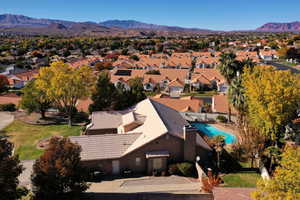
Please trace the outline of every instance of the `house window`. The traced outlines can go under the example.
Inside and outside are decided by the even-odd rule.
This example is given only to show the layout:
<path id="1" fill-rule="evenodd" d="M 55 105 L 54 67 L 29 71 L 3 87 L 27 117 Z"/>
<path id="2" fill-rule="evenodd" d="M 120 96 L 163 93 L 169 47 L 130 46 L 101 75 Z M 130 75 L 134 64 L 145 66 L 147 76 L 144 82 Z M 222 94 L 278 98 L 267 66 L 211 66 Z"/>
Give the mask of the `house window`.
<path id="1" fill-rule="evenodd" d="M 139 157 L 137 157 L 135 161 L 136 162 L 136 166 L 140 166 L 141 164 L 141 158 Z"/>
<path id="2" fill-rule="evenodd" d="M 162 159 L 160 158 L 157 158 L 153 159 L 153 168 L 154 170 L 158 170 L 162 168 Z"/>

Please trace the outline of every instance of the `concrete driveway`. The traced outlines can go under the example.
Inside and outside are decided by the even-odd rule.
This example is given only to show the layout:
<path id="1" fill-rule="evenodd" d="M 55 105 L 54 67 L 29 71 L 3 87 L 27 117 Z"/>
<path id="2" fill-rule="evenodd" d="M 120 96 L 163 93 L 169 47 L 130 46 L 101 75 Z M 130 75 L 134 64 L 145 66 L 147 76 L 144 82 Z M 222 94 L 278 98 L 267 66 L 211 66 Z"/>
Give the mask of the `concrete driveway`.
<path id="1" fill-rule="evenodd" d="M 99 183 L 92 183 L 91 188 L 86 192 L 105 193 L 137 193 L 146 192 L 157 193 L 162 192 L 173 193 L 199 194 L 200 184 L 197 179 L 191 179 L 183 177 L 177 176 L 171 176 L 167 177 L 144 177 L 138 178 L 118 179 L 106 181 L 103 181 Z"/>
<path id="2" fill-rule="evenodd" d="M 22 161 L 21 162 L 22 166 L 23 164 L 24 169 L 20 176 L 19 177 L 20 185 L 23 186 L 27 186 L 25 187 L 30 188 L 31 184 L 31 176 L 34 162 L 36 161 L 32 160 L 24 160 Z"/>
<path id="3" fill-rule="evenodd" d="M 0 112 L 0 131 L 3 129 L 7 126 L 14 121 L 14 116 L 11 114 L 7 112 Z"/>

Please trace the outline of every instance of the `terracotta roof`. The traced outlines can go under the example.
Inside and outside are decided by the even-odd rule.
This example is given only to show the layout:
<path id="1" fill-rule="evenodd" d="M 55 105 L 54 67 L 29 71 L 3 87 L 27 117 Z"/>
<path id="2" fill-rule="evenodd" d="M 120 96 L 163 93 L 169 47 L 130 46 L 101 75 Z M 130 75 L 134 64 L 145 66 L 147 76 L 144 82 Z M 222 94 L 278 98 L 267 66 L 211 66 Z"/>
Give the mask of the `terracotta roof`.
<path id="1" fill-rule="evenodd" d="M 8 94 L 6 95 L 1 95 L 0 98 L 0 104 L 5 104 L 12 103 L 16 105 L 19 105 L 19 103 L 21 99 L 22 98 L 14 94 Z"/>
<path id="2" fill-rule="evenodd" d="M 183 98 L 179 99 L 171 98 L 164 97 L 166 98 L 155 98 L 154 96 L 153 100 L 158 102 L 171 108 L 179 112 L 199 112 L 201 107 L 205 103 L 200 99 L 187 99 Z"/>
<path id="3" fill-rule="evenodd" d="M 95 56 L 95 57 L 86 58 L 78 60 L 74 62 L 69 63 L 70 66 L 77 68 L 82 66 L 87 65 L 87 66 L 90 65 L 91 62 L 95 62 L 94 61 L 103 59 L 103 58 L 99 56 Z"/>
<path id="4" fill-rule="evenodd" d="M 192 76 L 192 80 L 197 77 L 200 76 L 196 74 L 200 74 L 210 81 L 214 80 L 218 80 L 220 82 L 225 82 L 225 79 L 220 73 L 217 69 L 203 68 L 198 68 L 194 69 L 194 74 Z"/>
<path id="5" fill-rule="evenodd" d="M 77 110 L 80 111 L 86 112 L 90 111 L 88 109 L 90 104 L 94 103 L 93 102 L 92 100 L 88 98 L 88 99 L 83 100 L 79 100 L 76 106 Z"/>
<path id="6" fill-rule="evenodd" d="M 38 70 L 32 70 L 24 72 L 11 75 L 8 76 L 8 79 L 15 80 L 24 81 L 29 81 L 35 78 L 38 74 Z M 13 83 L 9 80 L 10 84 Z"/>
<path id="7" fill-rule="evenodd" d="M 237 57 L 235 58 L 240 61 L 241 61 L 249 58 L 253 60 L 255 62 L 259 62 L 259 58 L 256 51 L 237 51 L 236 54 Z"/>
<path id="8" fill-rule="evenodd" d="M 173 80 L 168 84 L 169 88 L 170 86 L 173 87 L 171 86 L 176 87 L 183 87 L 184 85 L 184 83 L 180 80 L 178 79 L 180 78 L 177 78 Z"/>
<path id="9" fill-rule="evenodd" d="M 213 112 L 222 113 L 228 113 L 229 109 L 229 105 L 228 98 L 225 94 L 218 94 L 220 95 L 216 95 L 212 97 L 212 108 Z M 236 114 L 235 108 L 234 110 L 232 107 L 231 112 L 232 114 Z"/>
<path id="10" fill-rule="evenodd" d="M 134 69 L 128 69 L 128 72 L 129 70 L 131 74 L 127 76 L 125 75 L 123 76 L 115 75 L 118 69 L 116 69 L 111 71 L 111 81 L 114 83 L 118 81 L 122 81 L 126 82 L 131 79 L 137 77 L 143 78 L 143 82 L 146 83 L 150 82 L 153 83 L 158 83 L 164 80 L 169 80 L 169 81 L 178 79 L 179 80 L 182 82 L 184 82 L 188 74 L 189 70 L 187 69 L 159 69 L 160 73 L 160 75 L 146 74 L 147 70 L 148 72 L 150 70 Z"/>
<path id="11" fill-rule="evenodd" d="M 209 85 L 211 84 L 210 80 L 203 74 L 202 73 L 200 74 L 192 74 L 191 83 L 199 83 Z"/>

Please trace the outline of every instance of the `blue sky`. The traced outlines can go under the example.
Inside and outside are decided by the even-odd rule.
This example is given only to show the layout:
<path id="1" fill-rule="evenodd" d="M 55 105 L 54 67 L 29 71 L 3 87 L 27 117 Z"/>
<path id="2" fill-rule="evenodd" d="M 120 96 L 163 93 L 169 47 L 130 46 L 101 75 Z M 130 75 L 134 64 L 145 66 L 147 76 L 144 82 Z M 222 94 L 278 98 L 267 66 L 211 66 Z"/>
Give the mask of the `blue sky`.
<path id="1" fill-rule="evenodd" d="M 21 14 L 32 17 L 44 18 L 61 19 L 77 21 L 94 21 L 98 22 L 110 19 L 132 19 L 144 22 L 165 25 L 173 25 L 187 27 L 205 28 L 217 30 L 243 30 L 256 28 L 267 22 L 283 22 L 300 21 L 300 0 L 146 0 L 53 0 L 1 0 L 0 13 L 4 13 Z"/>

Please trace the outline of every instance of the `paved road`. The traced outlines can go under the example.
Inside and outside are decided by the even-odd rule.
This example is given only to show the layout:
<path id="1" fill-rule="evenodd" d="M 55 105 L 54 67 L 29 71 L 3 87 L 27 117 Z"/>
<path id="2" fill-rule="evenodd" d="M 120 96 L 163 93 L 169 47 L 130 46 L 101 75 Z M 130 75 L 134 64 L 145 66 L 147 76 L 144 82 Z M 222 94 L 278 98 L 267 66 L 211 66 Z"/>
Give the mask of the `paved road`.
<path id="1" fill-rule="evenodd" d="M 13 122 L 14 118 L 15 117 L 11 114 L 7 112 L 0 112 L 0 131 L 8 125 Z"/>
<path id="2" fill-rule="evenodd" d="M 290 66 L 285 65 L 278 63 L 272 62 L 268 62 L 268 64 L 272 65 L 278 69 L 279 70 L 291 70 L 291 72 L 296 73 L 300 73 L 300 70 L 297 69 Z"/>

